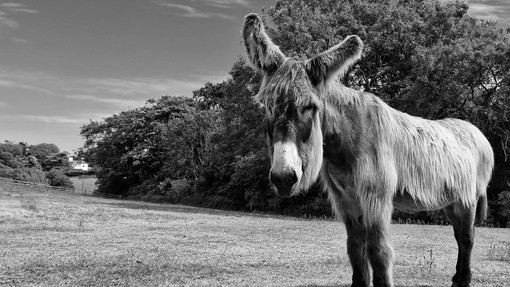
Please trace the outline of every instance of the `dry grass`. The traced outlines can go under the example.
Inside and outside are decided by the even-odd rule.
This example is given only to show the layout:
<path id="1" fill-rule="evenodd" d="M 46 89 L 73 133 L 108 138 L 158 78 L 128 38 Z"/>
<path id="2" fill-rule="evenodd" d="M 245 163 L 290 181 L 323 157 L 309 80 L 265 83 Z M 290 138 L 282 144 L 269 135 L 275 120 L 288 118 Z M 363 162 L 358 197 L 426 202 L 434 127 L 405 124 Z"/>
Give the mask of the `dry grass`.
<path id="1" fill-rule="evenodd" d="M 209 210 L 187 207 L 112 200 L 56 193 L 38 193 L 27 191 L 22 194 L 14 194 L 0 189 L 0 281 L 0 285 L 27 286 L 313 286 L 349 286 L 351 273 L 345 249 L 345 229 L 340 222 L 304 220 L 282 217 Z M 456 259 L 456 246 L 451 227 L 444 226 L 393 225 L 392 231 L 396 254 L 394 273 L 396 286 L 449 286 Z M 507 253 L 510 243 L 510 229 L 478 228 L 473 260 L 474 286 L 510 286 L 510 263 Z"/>

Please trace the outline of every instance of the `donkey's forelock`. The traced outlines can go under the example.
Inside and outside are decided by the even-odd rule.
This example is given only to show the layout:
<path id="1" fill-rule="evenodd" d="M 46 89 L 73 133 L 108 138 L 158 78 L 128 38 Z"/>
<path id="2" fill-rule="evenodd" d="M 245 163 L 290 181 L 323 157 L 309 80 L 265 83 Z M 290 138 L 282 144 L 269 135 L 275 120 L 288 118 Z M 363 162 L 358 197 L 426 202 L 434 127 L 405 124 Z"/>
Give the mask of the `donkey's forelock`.
<path id="1" fill-rule="evenodd" d="M 271 107 L 277 104 L 277 101 L 291 102 L 298 107 L 312 105 L 319 106 L 319 101 L 315 89 L 307 75 L 305 62 L 293 59 L 287 59 L 272 75 L 265 78 L 264 82 L 261 86 L 259 93 L 256 95 L 255 100 L 267 107 Z"/>

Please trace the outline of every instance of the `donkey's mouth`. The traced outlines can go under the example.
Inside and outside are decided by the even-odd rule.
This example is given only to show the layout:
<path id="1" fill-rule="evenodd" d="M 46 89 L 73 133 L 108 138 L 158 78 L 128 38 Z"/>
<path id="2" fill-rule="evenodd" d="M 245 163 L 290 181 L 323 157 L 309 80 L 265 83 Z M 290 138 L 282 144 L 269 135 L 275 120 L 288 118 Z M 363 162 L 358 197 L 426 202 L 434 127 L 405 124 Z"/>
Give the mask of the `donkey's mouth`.
<path id="1" fill-rule="evenodd" d="M 297 173 L 293 172 L 291 173 L 285 174 L 287 173 L 281 174 L 279 174 L 271 173 L 270 181 L 274 186 L 279 196 L 285 198 L 291 197 L 296 188 L 298 179 L 296 174 Z"/>
<path id="2" fill-rule="evenodd" d="M 284 198 L 288 198 L 291 197 L 292 193 L 292 188 L 277 188 L 277 193 L 280 197 Z"/>
<path id="3" fill-rule="evenodd" d="M 297 184 L 287 186 L 283 185 L 277 185 L 273 184 L 274 188 L 275 186 L 275 191 L 278 196 L 282 198 L 288 198 L 296 194 L 297 192 Z"/>

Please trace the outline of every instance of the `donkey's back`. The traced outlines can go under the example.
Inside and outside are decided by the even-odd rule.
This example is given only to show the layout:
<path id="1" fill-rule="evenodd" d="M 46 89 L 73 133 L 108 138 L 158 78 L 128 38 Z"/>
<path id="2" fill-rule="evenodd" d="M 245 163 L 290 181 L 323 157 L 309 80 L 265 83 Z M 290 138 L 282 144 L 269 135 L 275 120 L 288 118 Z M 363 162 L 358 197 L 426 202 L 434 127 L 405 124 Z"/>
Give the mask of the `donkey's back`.
<path id="1" fill-rule="evenodd" d="M 441 209 L 457 201 L 465 206 L 476 206 L 478 201 L 482 199 L 482 217 L 485 217 L 486 203 L 486 189 L 492 173 L 494 163 L 492 147 L 479 129 L 470 123 L 459 119 L 452 118 L 437 120 L 429 120 L 416 117 L 388 108 L 395 121 L 393 143 L 393 161 L 397 178 L 394 204 L 395 208 L 410 212 L 416 211 Z M 388 168 L 387 162 L 384 167 Z"/>

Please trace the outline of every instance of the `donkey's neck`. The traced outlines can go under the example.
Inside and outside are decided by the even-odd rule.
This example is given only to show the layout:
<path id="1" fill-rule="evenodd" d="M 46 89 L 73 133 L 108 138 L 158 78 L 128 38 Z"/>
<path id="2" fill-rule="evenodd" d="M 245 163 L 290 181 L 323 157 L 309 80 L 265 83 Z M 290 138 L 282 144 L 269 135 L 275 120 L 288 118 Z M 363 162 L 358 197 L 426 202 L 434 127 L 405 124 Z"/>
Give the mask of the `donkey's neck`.
<path id="1" fill-rule="evenodd" d="M 338 83 L 334 83 L 322 91 L 321 97 L 324 101 L 323 112 L 323 133 L 324 135 L 355 132 L 360 132 L 370 114 L 370 108 L 378 104 L 375 96 L 365 93 L 361 91 L 346 87 Z"/>
<path id="2" fill-rule="evenodd" d="M 322 120 L 323 120 L 324 154 L 325 159 L 340 167 L 348 169 L 354 162 L 357 157 L 364 146 L 370 143 L 370 135 L 374 135 L 373 126 L 373 121 L 376 120 L 382 101 L 377 98 L 372 94 L 366 93 L 346 87 L 338 83 L 331 83 L 328 87 L 323 90 L 321 96 L 324 101 Z"/>

